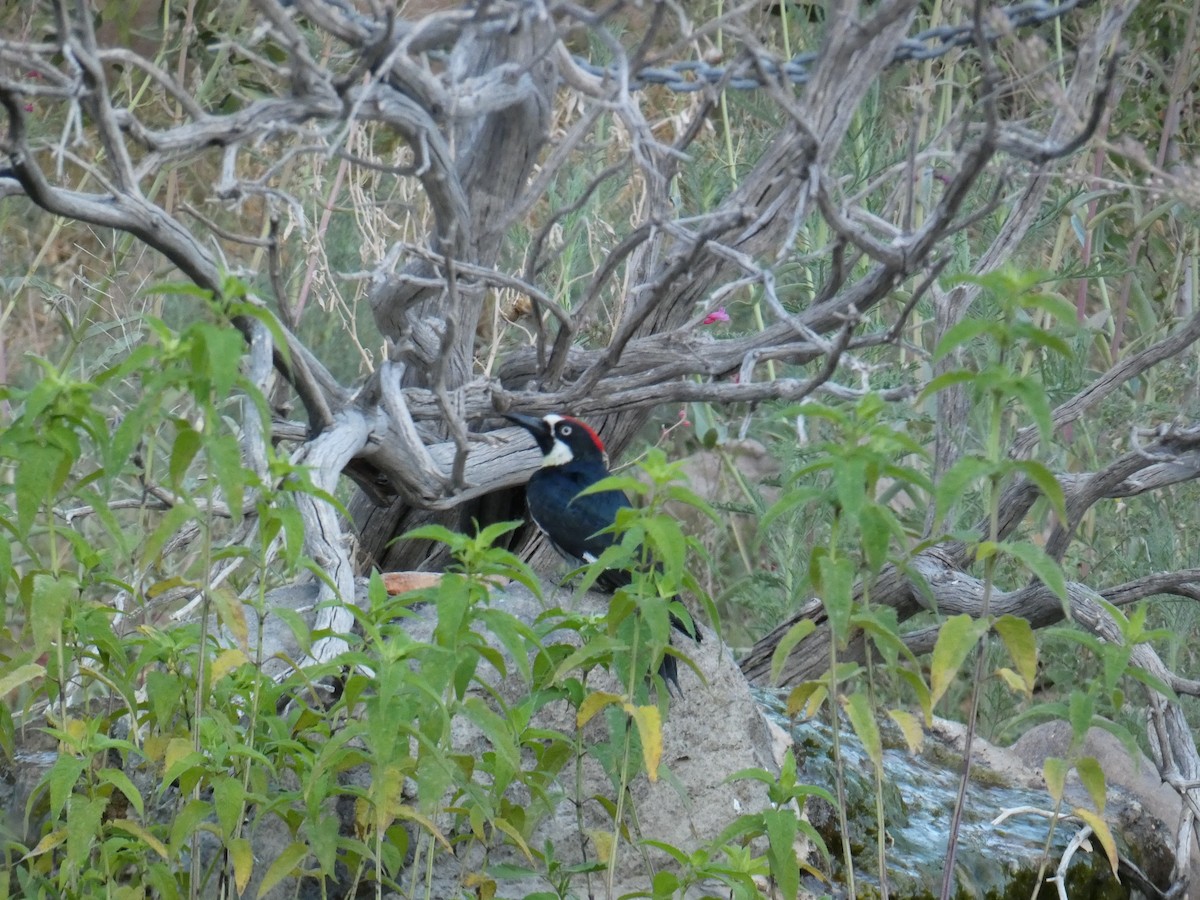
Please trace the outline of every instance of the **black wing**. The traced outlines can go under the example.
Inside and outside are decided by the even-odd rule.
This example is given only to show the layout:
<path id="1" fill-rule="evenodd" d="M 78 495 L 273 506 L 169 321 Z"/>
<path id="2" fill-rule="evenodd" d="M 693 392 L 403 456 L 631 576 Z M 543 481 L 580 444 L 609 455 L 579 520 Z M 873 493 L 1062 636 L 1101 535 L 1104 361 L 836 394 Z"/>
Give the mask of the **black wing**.
<path id="1" fill-rule="evenodd" d="M 554 471 L 544 470 L 534 475 L 527 488 L 527 496 L 531 515 L 539 528 L 548 535 L 560 553 L 572 560 L 591 561 L 614 543 L 615 537 L 612 533 L 601 533 L 615 522 L 619 510 L 631 507 L 627 498 L 622 491 L 606 491 L 579 497 L 579 492 L 599 480 L 594 473 L 575 470 L 569 465 Z"/>

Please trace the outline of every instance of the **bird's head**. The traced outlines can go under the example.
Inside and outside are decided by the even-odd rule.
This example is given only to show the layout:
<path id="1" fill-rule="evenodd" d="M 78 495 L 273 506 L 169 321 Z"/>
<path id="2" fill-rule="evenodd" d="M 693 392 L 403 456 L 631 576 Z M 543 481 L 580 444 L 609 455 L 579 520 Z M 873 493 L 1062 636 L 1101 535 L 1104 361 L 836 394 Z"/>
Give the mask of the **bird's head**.
<path id="1" fill-rule="evenodd" d="M 607 465 L 607 456 L 603 443 L 593 429 L 579 419 L 555 414 L 548 414 L 540 418 L 518 413 L 505 413 L 504 417 L 529 431 L 534 438 L 543 455 L 543 467 L 564 465 L 575 460 L 596 459 Z"/>

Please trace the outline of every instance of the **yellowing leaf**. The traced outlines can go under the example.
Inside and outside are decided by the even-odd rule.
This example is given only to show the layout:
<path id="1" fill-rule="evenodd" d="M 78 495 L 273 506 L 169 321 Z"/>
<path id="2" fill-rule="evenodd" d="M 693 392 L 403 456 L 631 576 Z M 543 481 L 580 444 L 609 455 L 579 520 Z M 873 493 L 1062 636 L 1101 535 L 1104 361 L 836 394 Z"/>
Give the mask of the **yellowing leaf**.
<path id="1" fill-rule="evenodd" d="M 154 761 L 158 761 L 162 758 L 169 746 L 172 739 L 160 734 L 153 734 L 147 736 L 143 743 L 143 752 L 147 759 Z"/>
<path id="2" fill-rule="evenodd" d="M 607 692 L 598 691 L 587 696 L 581 705 L 577 717 L 577 727 L 582 727 L 601 710 L 612 704 L 622 702 L 623 698 L 619 695 Z"/>
<path id="3" fill-rule="evenodd" d="M 1097 760 L 1092 757 L 1083 757 L 1076 762 L 1076 769 L 1081 781 L 1088 791 L 1096 809 L 1100 814 L 1104 813 L 1106 802 L 1106 788 L 1104 774 Z"/>
<path id="4" fill-rule="evenodd" d="M 808 717 L 815 716 L 828 694 L 827 688 L 823 682 L 817 681 L 808 681 L 797 685 L 789 694 L 786 704 L 786 712 L 789 717 L 795 717 L 801 715 Z"/>
<path id="5" fill-rule="evenodd" d="M 1009 689 L 1015 693 L 1024 695 L 1028 697 L 1031 693 L 1028 688 L 1024 679 L 1010 668 L 1003 667 L 996 670 L 995 674 L 1001 678 Z"/>
<path id="6" fill-rule="evenodd" d="M 478 900 L 493 900 L 496 894 L 497 886 L 496 881 L 486 874 L 476 873 L 469 873 L 463 880 L 464 887 L 473 890 Z"/>
<path id="7" fill-rule="evenodd" d="M 164 764 L 164 770 L 169 771 L 181 760 L 189 754 L 193 752 L 193 745 L 191 740 L 180 737 L 175 737 L 170 740 L 165 751 Z"/>
<path id="8" fill-rule="evenodd" d="M 361 838 L 367 835 L 372 821 L 372 814 L 373 804 L 364 797 L 359 796 L 355 800 L 354 816 L 355 834 L 357 837 Z"/>
<path id="9" fill-rule="evenodd" d="M 299 864 L 308 856 L 308 849 L 306 844 L 297 841 L 289 845 L 270 865 L 259 888 L 257 896 L 260 900 L 294 871 Z"/>
<path id="10" fill-rule="evenodd" d="M 453 848 L 432 819 L 410 806 L 401 804 L 395 811 L 395 818 L 413 821 L 421 825 L 437 840 L 444 846 L 446 850 L 453 851 Z"/>
<path id="11" fill-rule="evenodd" d="M 610 832 L 598 829 L 589 829 L 586 833 L 596 847 L 596 859 L 605 863 L 611 858 L 611 853 L 613 845 L 613 836 Z"/>
<path id="12" fill-rule="evenodd" d="M 405 773 L 396 765 L 385 765 L 382 770 L 376 772 L 369 789 L 369 799 L 373 806 L 374 820 L 371 824 L 381 832 L 389 828 L 398 814 L 395 809 L 400 804 Z"/>
<path id="13" fill-rule="evenodd" d="M 653 782 L 657 780 L 663 747 L 661 715 L 657 706 L 636 706 L 626 703 L 624 709 L 633 719 L 638 731 L 642 747 L 644 762 L 649 780 Z"/>
<path id="14" fill-rule="evenodd" d="M 147 845 L 157 853 L 165 860 L 169 858 L 169 853 L 166 847 L 159 839 L 149 832 L 141 825 L 131 820 L 122 818 L 111 820 L 110 825 L 133 836 Z"/>
<path id="15" fill-rule="evenodd" d="M 245 653 L 239 648 L 232 648 L 222 651 L 213 661 L 211 667 L 211 679 L 214 683 L 249 661 Z"/>
<path id="16" fill-rule="evenodd" d="M 34 679 L 42 677 L 45 673 L 45 668 L 39 664 L 32 663 L 19 666 L 0 678 L 0 697 L 5 695 L 28 682 Z"/>
<path id="17" fill-rule="evenodd" d="M 842 704 L 855 732 L 872 762 L 877 768 L 882 766 L 882 744 L 880 735 L 869 700 L 863 692 L 856 692 L 845 699 Z"/>
<path id="18" fill-rule="evenodd" d="M 965 614 L 948 618 L 942 625 L 933 651 L 931 663 L 931 703 L 935 706 L 955 679 L 962 664 L 976 644 L 985 626 Z"/>
<path id="19" fill-rule="evenodd" d="M 213 601 L 221 621 L 237 642 L 239 647 L 245 651 L 249 650 L 248 638 L 249 630 L 245 612 L 245 608 L 235 593 L 225 588 L 217 588 L 210 591 L 209 595 Z"/>
<path id="20" fill-rule="evenodd" d="M 772 684 L 777 684 L 784 665 L 791 652 L 800 641 L 815 631 L 815 623 L 810 619 L 802 619 L 790 628 L 780 640 L 772 654 L 770 679 Z"/>
<path id="21" fill-rule="evenodd" d="M 74 579 L 69 576 L 56 577 L 50 574 L 40 573 L 33 576 L 33 593 L 30 608 L 30 625 L 33 638 L 32 652 L 36 655 L 48 650 L 59 638 L 70 600 L 78 594 L 78 587 Z"/>
<path id="22" fill-rule="evenodd" d="M 33 849 L 28 852 L 21 860 L 22 862 L 38 856 L 51 850 L 62 844 L 67 839 L 67 830 L 63 828 L 51 832 L 44 836 Z"/>
<path id="23" fill-rule="evenodd" d="M 907 711 L 896 709 L 888 710 L 888 716 L 900 727 L 910 753 L 919 752 L 922 748 L 924 735 L 920 720 Z"/>
<path id="24" fill-rule="evenodd" d="M 235 887 L 239 897 L 245 890 L 251 877 L 253 868 L 253 852 L 249 840 L 245 838 L 234 838 L 228 842 L 227 849 L 233 865 Z"/>
<path id="25" fill-rule="evenodd" d="M 530 863 L 534 862 L 533 856 L 525 840 L 518 830 L 506 819 L 500 818 L 497 818 L 492 821 L 496 828 L 502 831 L 512 839 L 522 852 Z"/>
<path id="26" fill-rule="evenodd" d="M 81 741 L 87 736 L 88 726 L 83 720 L 72 717 L 66 719 L 63 725 L 63 729 L 72 740 L 77 742 Z"/>
<path id="27" fill-rule="evenodd" d="M 1064 792 L 1066 776 L 1068 769 L 1065 761 L 1055 757 L 1048 757 L 1044 760 L 1043 769 L 1043 774 L 1047 784 L 1047 788 L 1052 798 L 1057 802 L 1061 800 Z"/>
<path id="28" fill-rule="evenodd" d="M 1092 811 L 1081 808 L 1077 808 L 1072 812 L 1090 826 L 1103 847 L 1109 862 L 1113 875 L 1117 877 L 1119 858 L 1114 838 L 1108 825 L 1103 817 Z"/>
<path id="29" fill-rule="evenodd" d="M 1037 664 L 1037 651 L 1036 638 L 1028 620 L 1010 615 L 1003 615 L 993 623 L 993 627 L 1003 642 L 1024 685 L 1023 691 L 1028 697 L 1032 692 L 1036 676 Z"/>

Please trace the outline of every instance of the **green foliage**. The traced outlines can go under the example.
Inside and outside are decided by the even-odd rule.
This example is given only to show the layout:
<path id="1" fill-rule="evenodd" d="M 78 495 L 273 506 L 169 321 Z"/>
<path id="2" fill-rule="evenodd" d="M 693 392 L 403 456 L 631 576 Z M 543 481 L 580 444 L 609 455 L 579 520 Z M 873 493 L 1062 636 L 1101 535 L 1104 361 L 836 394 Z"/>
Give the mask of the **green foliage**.
<path id="1" fill-rule="evenodd" d="M 1078 643 L 1097 659 L 1101 677 L 1068 690 L 1062 700 L 1029 705 L 1039 673 L 1038 643 L 1028 620 L 986 614 L 987 599 L 1007 585 L 1038 580 L 1066 602 L 1067 583 L 1061 566 L 1021 532 L 1000 535 L 996 513 L 1003 486 L 1024 479 L 1042 493 L 1047 513 L 1065 522 L 1067 514 L 1063 490 L 1046 465 L 1036 460 L 1013 460 L 1003 452 L 1017 426 L 1032 421 L 1046 445 L 1054 428 L 1046 391 L 1040 380 L 1015 370 L 1012 363 L 1026 354 L 1070 357 L 1074 310 L 1042 288 L 1045 276 L 1004 270 L 969 280 L 983 288 L 986 308 L 947 333 L 933 355 L 959 365 L 929 383 L 924 398 L 945 390 L 962 390 L 984 412 L 981 439 L 934 483 L 922 444 L 875 394 L 843 407 L 809 403 L 782 412 L 785 417 L 800 416 L 817 437 L 788 477 L 784 494 L 763 517 L 762 528 L 769 541 L 783 529 L 806 529 L 822 537 L 810 550 L 806 575 L 796 594 L 819 596 L 827 619 L 830 667 L 823 677 L 794 686 L 785 703 L 789 716 L 814 716 L 826 710 L 832 719 L 833 754 L 838 775 L 836 813 L 845 810 L 839 733 L 843 716 L 875 770 L 877 833 L 887 832 L 882 801 L 884 772 L 879 716 L 898 724 L 911 750 L 921 746 L 921 722 L 903 707 L 912 705 L 927 723 L 935 712 L 954 716 L 965 694 L 976 704 L 990 683 L 1011 696 L 1009 706 L 1027 705 L 1009 724 L 1016 728 L 1036 719 L 1061 718 L 1071 723 L 1077 742 L 1094 725 L 1115 732 L 1132 747 L 1131 733 L 1096 711 L 1099 703 L 1118 709 L 1127 675 L 1170 697 L 1169 689 L 1129 663 L 1133 646 L 1149 638 L 1144 608 L 1128 618 L 1106 604 L 1122 629 L 1122 642 L 1107 644 L 1071 627 L 1048 630 L 1048 639 Z M 879 609 L 870 602 L 879 578 L 905 576 L 920 584 L 911 555 L 943 540 L 935 530 L 949 525 L 981 570 L 985 616 L 956 615 L 941 620 L 926 671 L 905 644 L 894 608 Z M 1103 820 L 1104 781 L 1096 766 L 1075 754 L 1066 765 L 1084 767 L 1095 809 L 1074 812 L 1093 826 L 1106 849 L 1113 838 Z M 816 624 L 807 617 L 782 637 L 771 665 L 776 674 L 797 646 L 811 647 Z M 843 822 L 842 870 L 850 880 L 855 867 Z M 913 499 L 925 520 L 905 516 L 905 506 L 888 502 L 897 495 Z M 869 649 L 851 662 L 841 655 L 856 640 Z M 876 852 L 881 879 L 887 868 L 887 849 L 881 839 Z M 983 511 L 976 528 L 962 528 L 963 515 Z M 988 646 L 993 633 L 1000 639 L 996 648 Z"/>
<path id="2" fill-rule="evenodd" d="M 36 387 L 5 392 L 18 411 L 0 438 L 0 457 L 10 474 L 1 509 L 3 578 L 9 586 L 0 688 L 19 697 L 18 716 L 0 716 L 0 745 L 12 756 L 18 720 L 37 723 L 54 756 L 4 845 L 15 888 L 25 896 L 134 895 L 133 874 L 159 897 L 201 895 L 227 876 L 236 891 L 261 896 L 294 877 L 345 878 L 392 892 L 418 886 L 435 855 L 506 843 L 565 897 L 579 879 L 614 870 L 619 848 L 635 843 L 627 800 L 633 779 L 671 777 L 661 764 L 667 693 L 654 674 L 665 651 L 688 663 L 686 648 L 670 647 L 670 614 L 688 618 L 680 592 L 706 599 L 689 561 L 697 549 L 661 505 L 687 501 L 713 515 L 678 482 L 678 471 L 658 452 L 647 458 L 647 481 L 613 480 L 646 503 L 616 524 L 619 541 L 602 563 L 629 567 L 635 577 L 600 618 L 551 609 L 532 627 L 490 601 L 498 585 L 517 582 L 538 595 L 539 581 L 515 555 L 495 544 L 521 523 L 493 523 L 465 535 L 430 525 L 403 537 L 447 544 L 454 561 L 436 586 L 392 598 L 374 577 L 345 652 L 321 668 L 262 658 L 261 633 L 269 616 L 288 624 L 303 651 L 316 639 L 296 614 L 267 607 L 267 589 L 309 567 L 291 492 L 316 492 L 309 478 L 266 448 L 263 474 L 241 465 L 246 415 L 266 425 L 266 401 L 241 373 L 242 339 L 220 317 L 260 314 L 245 304 L 227 303 L 179 331 L 148 318 L 148 341 L 89 381 L 72 379 L 48 361 Z M 793 838 L 812 829 L 799 819 L 794 777 L 772 787 L 773 808 L 691 854 L 647 840 L 680 861 L 680 870 L 654 876 L 655 896 L 672 896 L 701 881 L 719 880 L 739 896 L 753 896 L 753 875 L 767 873 L 794 896 L 798 870 Z M 586 755 L 600 761 L 613 785 L 610 835 L 590 834 L 597 856 L 572 866 L 559 861 L 560 848 L 533 844 L 536 827 L 563 803 L 562 786 Z M 574 712 L 574 730 L 558 732 L 534 725 L 539 710 L 564 700 Z M 99 397 L 119 390 L 133 399 L 120 422 L 107 422 Z M 587 689 L 583 675 L 598 665 L 613 671 L 621 693 Z M 487 751 L 468 756 L 454 742 L 464 726 L 481 738 Z M 486 668 L 521 685 L 512 702 L 490 686 Z M 282 837 L 272 859 L 256 858 L 254 847 L 265 831 Z M 482 868 L 467 879 L 483 893 L 505 872 Z M 153 504 L 127 502 L 142 484 L 161 484 Z M 196 615 L 178 624 L 168 614 L 191 598 Z M 353 809 L 354 833 L 341 832 L 336 808 Z M 426 631 L 415 625 L 420 607 L 435 613 Z M 264 665 L 290 664 L 273 678 Z M 574 631 L 581 646 L 560 642 Z"/>
<path id="3" fill-rule="evenodd" d="M 530 739 L 519 723 L 548 698 L 567 696 L 583 722 L 607 723 L 611 744 L 591 752 L 610 761 L 615 782 L 653 764 L 654 722 L 647 683 L 667 645 L 672 597 L 689 583 L 688 547 L 672 521 L 631 512 L 608 562 L 636 569 L 635 583 L 595 622 L 554 611 L 532 632 L 487 604 L 487 579 L 530 577 L 490 544 L 504 526 L 474 536 L 421 532 L 451 545 L 459 561 L 454 576 L 422 596 L 440 611 L 429 645 L 409 646 L 393 621 L 365 612 L 337 717 L 366 708 L 376 730 L 358 744 L 321 724 L 326 712 L 293 701 L 280 723 L 262 711 L 314 694 L 320 685 L 258 678 L 252 648 L 266 588 L 303 568 L 301 522 L 286 492 L 314 490 L 306 477 L 268 449 L 265 473 L 243 470 L 236 425 L 250 415 L 267 420 L 267 403 L 239 374 L 241 342 L 224 317 L 255 314 L 235 284 L 200 323 L 157 306 L 147 316 L 121 291 L 141 278 L 128 241 L 71 233 L 9 201 L 0 210 L 14 298 L 3 313 L 14 334 L 38 336 L 39 298 L 60 298 L 63 286 L 36 263 L 75 242 L 111 269 L 80 269 L 81 305 L 98 304 L 69 325 L 69 348 L 38 338 L 37 373 L 16 372 L 1 397 L 17 411 L 0 434 L 0 584 L 7 598 L 0 638 L 0 746 L 11 755 L 20 722 L 49 704 L 48 733 L 64 748 L 26 816 L 42 830 L 10 845 L 19 892 L 26 895 L 98 892 L 106 875 L 140 868 L 158 895 L 194 889 L 185 859 L 192 837 L 213 834 L 228 852 L 238 890 L 261 874 L 263 887 L 301 867 L 330 871 L 339 854 L 383 883 L 407 857 L 441 848 L 431 799 L 485 773 L 464 759 L 434 765 L 448 723 L 462 715 L 499 747 L 485 775 L 521 785 L 514 754 L 546 754 L 537 767 L 556 772 L 579 735 Z M 1195 604 L 1166 602 L 1130 610 L 1121 644 L 1099 642 L 1067 626 L 1044 634 L 1041 649 L 1024 620 L 944 621 L 927 675 L 906 647 L 895 612 L 871 604 L 873 582 L 892 567 L 902 572 L 925 536 L 944 530 L 970 543 L 988 585 L 1016 585 L 1035 577 L 1063 597 L 1064 571 L 1039 548 L 1039 525 L 1066 512 L 1052 469 L 1088 471 L 1131 423 L 1196 415 L 1195 360 L 1181 357 L 1130 383 L 1040 461 L 1004 459 L 1001 438 L 1028 422 L 1048 444 L 1051 408 L 1101 368 L 1160 337 L 1185 305 L 1196 268 L 1195 214 L 1176 197 L 1145 190 L 1144 149 L 1105 142 L 1073 161 L 1022 258 L 1059 273 L 1074 305 L 1038 289 L 1046 276 L 1002 271 L 985 276 L 986 303 L 930 347 L 928 304 L 919 304 L 900 353 L 861 351 L 876 388 L 903 383 L 929 359 L 960 367 L 929 384 L 922 405 L 939 389 L 965 388 L 978 411 L 959 462 L 933 484 L 926 473 L 929 420 L 868 395 L 857 407 L 811 404 L 785 411 L 823 429 L 823 441 L 803 449 L 783 497 L 764 518 L 773 562 L 768 569 L 739 547 L 749 589 L 705 606 L 736 611 L 753 637 L 815 593 L 825 600 L 835 638 L 827 678 L 796 687 L 787 701 L 791 713 L 840 712 L 873 748 L 883 713 L 915 736 L 914 715 L 957 714 L 967 693 L 984 690 L 999 731 L 1013 732 L 1044 716 L 1066 718 L 1078 738 L 1090 725 L 1112 729 L 1128 742 L 1140 714 L 1125 696 L 1126 674 L 1169 696 L 1169 689 L 1128 662 L 1135 642 L 1161 640 L 1186 670 L 1197 662 Z M 572 298 L 603 262 L 640 199 L 624 178 L 592 179 L 628 149 L 613 119 L 604 116 L 583 160 L 560 169 L 538 215 L 567 211 L 538 259 L 518 233 L 500 267 L 535 272 L 551 297 Z M 1153 3 L 1134 12 L 1131 44 L 1137 72 L 1111 111 L 1112 132 L 1166 152 L 1193 136 L 1196 113 L 1185 101 L 1198 55 L 1184 47 L 1188 9 Z M 831 182 L 853 195 L 909 155 L 910 136 L 956 126 L 955 99 L 975 77 L 972 62 L 950 59 L 893 73 L 906 84 L 902 103 L 881 102 L 857 113 L 849 152 L 829 164 Z M 1194 489 L 1183 487 L 1090 517 L 1063 565 L 1111 583 L 1195 560 Z M 779 112 L 761 92 L 723 95 L 713 137 L 694 144 L 674 183 L 683 208 L 702 213 L 735 188 Z M 353 220 L 375 206 L 402 240 L 414 239 L 411 221 L 394 223 L 386 210 L 411 204 L 380 176 L 357 175 L 366 204 L 341 203 L 320 153 L 277 172 L 277 188 L 333 210 L 333 228 L 315 235 L 339 271 L 358 268 L 362 237 Z M 163 34 L 162 61 L 206 64 L 195 97 L 204 108 L 231 109 L 275 88 L 269 70 L 211 40 L 224 6 L 200 3 L 184 40 Z M 685 853 L 665 846 L 684 874 L 658 873 L 652 893 L 663 897 L 711 875 L 751 897 L 751 876 L 770 873 L 790 889 L 783 813 L 753 826 L 773 840 L 770 859 L 728 844 Z M 816 216 L 796 224 L 796 247 L 806 255 L 775 266 L 779 296 L 789 313 L 805 309 L 828 267 L 828 230 Z M 321 809 L 342 773 L 367 764 L 366 741 L 385 754 L 362 804 L 363 845 L 342 846 Z M 312 315 L 299 331 L 336 371 L 354 374 L 368 355 L 352 324 L 369 320 L 363 303 L 333 299 L 353 339 Z M 466 694 L 481 667 L 503 659 L 479 633 L 494 635 L 531 693 L 527 704 L 500 714 Z M 1022 534 L 1002 541 L 975 525 L 994 510 L 999 487 L 1024 477 L 1047 498 Z M 473 840 L 494 830 L 520 846 L 523 816 L 476 786 L 458 799 Z M 295 838 L 262 874 L 245 838 L 249 811 L 284 822 Z M 759 37 L 789 54 L 820 38 L 798 5 L 782 5 L 778 25 Z M 952 268 L 971 265 L 1002 219 L 984 217 L 946 249 Z M 734 329 L 762 329 L 763 293 L 751 287 L 730 296 Z M 588 866 L 564 866 L 550 847 L 527 849 L 563 896 Z M 731 413 L 710 406 L 692 413 L 703 442 L 738 431 Z M 96 15 L 124 39 L 147 28 L 133 20 L 137 4 L 116 2 Z M 578 670 L 606 666 L 620 678 L 621 693 L 585 694 Z M 162 617 L 191 596 L 202 599 L 203 624 L 167 625 Z M 998 52 L 997 64 L 1018 74 L 1004 102 L 1022 106 L 1030 72 Z M 657 91 L 651 119 L 665 124 L 687 109 L 683 100 Z M 913 185 L 915 225 L 929 209 L 933 166 Z M 279 242 L 285 273 L 307 261 L 312 243 Z M 780 642 L 773 673 L 813 629 L 805 621 Z M 888 325 L 913 290 L 901 284 L 871 324 Z M 860 665 L 838 657 L 861 634 L 877 655 Z M 28 121 L 35 134 L 60 132 L 63 121 L 40 108 Z M 544 643 L 552 625 L 580 632 L 582 648 Z M 81 369 L 79 346 L 99 344 L 100 375 Z M 249 519 L 256 528 L 243 546 L 214 551 Z M 406 750 L 384 739 L 397 721 L 416 732 Z M 599 296 L 605 314 L 620 301 L 620 272 Z M 409 777 L 422 791 L 412 804 L 387 793 Z M 1096 777 L 1083 758 L 1074 762 L 1102 813 Z M 176 811 L 170 830 L 144 813 L 157 802 Z M 965 667 L 975 647 L 990 677 L 982 685 Z M 134 72 L 113 89 L 154 96 Z M 1053 321 L 1096 320 L 1103 328 L 1048 330 Z M 405 618 L 410 604 L 386 599 L 373 595 L 392 616 Z M 597 323 L 580 340 L 603 347 L 609 332 Z M 526 340 L 514 329 L 496 335 L 492 350 Z M 394 690 L 420 689 L 402 702 L 379 691 L 376 676 Z M 285 55 L 266 37 L 261 56 L 278 64 Z M 240 562 L 223 586 L 211 587 L 215 571 Z M 260 256 L 237 259 L 246 271 L 266 271 Z M 393 152 L 395 138 L 373 132 L 378 151 Z M 109 290 L 117 298 L 111 314 L 92 298 Z M 865 203 L 889 217 L 892 195 Z M 291 776 L 305 790 L 267 792 Z M 215 625 L 231 635 L 231 646 L 215 647 Z M 146 500 L 146 483 L 170 492 Z M 150 195 L 180 172 L 165 170 Z M 765 511 L 746 489 L 750 514 Z M 294 622 L 302 648 L 313 639 Z M 915 497 L 915 511 L 891 501 Z"/>

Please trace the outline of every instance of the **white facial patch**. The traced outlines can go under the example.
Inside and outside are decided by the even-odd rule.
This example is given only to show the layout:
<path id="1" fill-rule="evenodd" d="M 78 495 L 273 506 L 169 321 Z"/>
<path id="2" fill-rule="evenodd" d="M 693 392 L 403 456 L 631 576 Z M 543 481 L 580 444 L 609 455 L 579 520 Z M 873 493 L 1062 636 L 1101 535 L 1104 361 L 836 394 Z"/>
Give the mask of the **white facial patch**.
<path id="1" fill-rule="evenodd" d="M 544 455 L 542 467 L 550 467 L 564 465 L 572 461 L 574 454 L 566 443 L 556 437 L 554 443 L 549 452 Z M 552 435 L 556 434 L 558 423 L 563 422 L 563 417 L 556 414 L 548 414 L 542 418 Z"/>

